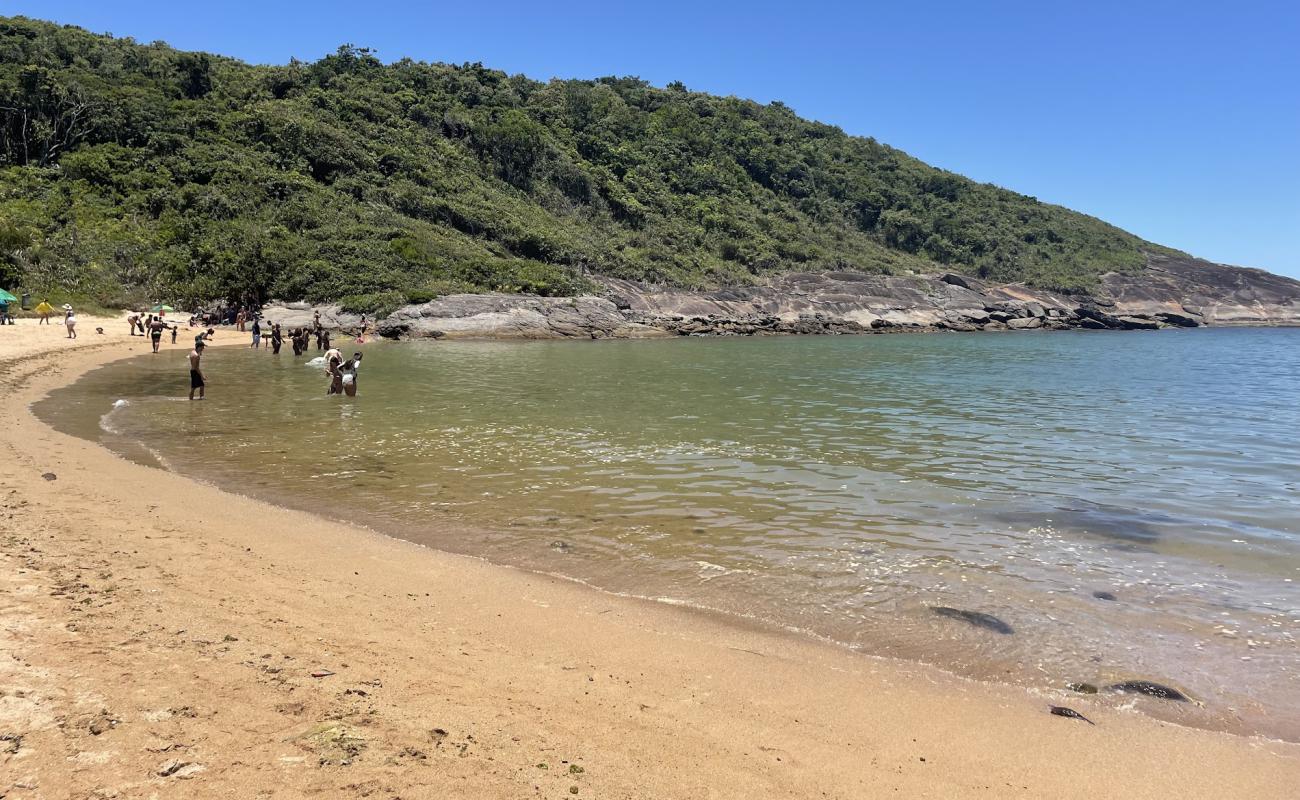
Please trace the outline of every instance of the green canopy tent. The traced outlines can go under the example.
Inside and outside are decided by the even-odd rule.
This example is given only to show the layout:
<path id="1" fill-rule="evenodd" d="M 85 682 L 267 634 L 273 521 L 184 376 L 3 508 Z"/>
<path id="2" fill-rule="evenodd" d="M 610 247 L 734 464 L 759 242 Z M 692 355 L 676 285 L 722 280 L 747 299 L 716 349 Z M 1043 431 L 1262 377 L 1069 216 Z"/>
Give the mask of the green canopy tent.
<path id="1" fill-rule="evenodd" d="M 169 305 L 165 304 L 158 304 L 153 306 L 150 310 L 153 312 L 174 312 L 175 308 Z"/>
<path id="2" fill-rule="evenodd" d="M 18 297 L 5 290 L 0 289 L 0 302 L 10 303 L 19 301 Z"/>

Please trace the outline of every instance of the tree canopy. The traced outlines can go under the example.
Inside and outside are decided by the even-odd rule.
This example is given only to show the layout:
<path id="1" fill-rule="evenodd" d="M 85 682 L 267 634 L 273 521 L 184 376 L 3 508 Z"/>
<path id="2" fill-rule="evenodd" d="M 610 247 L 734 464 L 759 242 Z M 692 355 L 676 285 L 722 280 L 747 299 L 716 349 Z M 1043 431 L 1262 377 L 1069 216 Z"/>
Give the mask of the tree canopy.
<path id="1" fill-rule="evenodd" d="M 0 278 L 35 289 L 57 286 L 110 302 L 136 295 L 183 302 L 215 298 L 351 299 L 354 305 L 376 307 L 454 290 L 499 290 L 568 295 L 585 289 L 592 274 L 688 287 L 752 283 L 771 273 L 793 270 L 948 271 L 1069 291 L 1088 289 L 1106 271 L 1136 272 L 1158 247 L 1097 219 L 927 165 L 892 147 L 796 116 L 787 106 L 691 92 L 677 82 L 662 90 L 632 77 L 540 82 L 471 64 L 382 63 L 371 50 L 348 45 L 314 63 L 263 66 L 19 17 L 0 19 Z"/>

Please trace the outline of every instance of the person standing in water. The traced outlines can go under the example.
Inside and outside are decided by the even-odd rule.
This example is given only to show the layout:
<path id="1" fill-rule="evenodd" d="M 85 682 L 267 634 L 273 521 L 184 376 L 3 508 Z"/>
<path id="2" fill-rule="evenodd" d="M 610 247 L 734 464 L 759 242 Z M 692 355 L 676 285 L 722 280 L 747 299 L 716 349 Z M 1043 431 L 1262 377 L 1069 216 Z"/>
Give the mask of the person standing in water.
<path id="1" fill-rule="evenodd" d="M 326 395 L 341 394 L 343 389 L 341 367 L 342 369 L 343 358 L 339 350 L 332 348 L 325 353 L 325 370 L 330 379 L 329 387 Z"/>
<path id="2" fill-rule="evenodd" d="M 206 381 L 201 369 L 200 361 L 204 348 L 204 343 L 201 338 L 195 341 L 194 349 L 189 353 L 190 377 L 191 385 L 189 395 L 190 401 L 194 400 L 194 392 L 198 391 L 200 400 L 204 399 Z"/>
<path id="3" fill-rule="evenodd" d="M 340 369 L 342 391 L 349 397 L 355 397 L 357 392 L 357 374 L 362 357 L 362 353 L 355 352 L 353 358 L 345 362 Z"/>
<path id="4" fill-rule="evenodd" d="M 261 331 L 260 320 L 254 316 L 251 329 L 252 337 L 251 348 L 260 349 Z"/>
<path id="5" fill-rule="evenodd" d="M 282 345 L 283 337 L 279 323 L 274 323 L 272 326 L 270 339 L 273 354 L 278 354 Z"/>
<path id="6" fill-rule="evenodd" d="M 166 324 L 161 317 L 154 317 L 150 323 L 149 327 L 149 331 L 152 347 L 152 351 L 155 355 L 158 353 L 164 329 L 166 328 Z"/>

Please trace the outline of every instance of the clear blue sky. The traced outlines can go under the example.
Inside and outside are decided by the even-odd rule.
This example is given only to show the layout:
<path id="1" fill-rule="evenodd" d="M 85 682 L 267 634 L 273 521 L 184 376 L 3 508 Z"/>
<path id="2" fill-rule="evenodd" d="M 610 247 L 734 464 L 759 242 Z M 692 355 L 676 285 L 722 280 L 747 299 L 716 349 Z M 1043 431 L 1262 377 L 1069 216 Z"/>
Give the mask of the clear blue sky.
<path id="1" fill-rule="evenodd" d="M 406 0 L 218 3 L 0 0 L 0 14 L 23 14 L 183 48 L 211 51 L 265 64 L 318 58 L 344 42 L 373 47 L 384 60 L 471 61 L 536 78 L 637 75 L 659 86 L 679 79 L 691 89 L 787 103 L 799 113 L 893 145 L 936 165 L 1096 215 L 1144 237 L 1219 261 L 1254 266 L 1300 277 L 1300 0 L 1027 2 L 912 2 L 662 2 L 620 5 L 612 2 L 421 2 Z"/>

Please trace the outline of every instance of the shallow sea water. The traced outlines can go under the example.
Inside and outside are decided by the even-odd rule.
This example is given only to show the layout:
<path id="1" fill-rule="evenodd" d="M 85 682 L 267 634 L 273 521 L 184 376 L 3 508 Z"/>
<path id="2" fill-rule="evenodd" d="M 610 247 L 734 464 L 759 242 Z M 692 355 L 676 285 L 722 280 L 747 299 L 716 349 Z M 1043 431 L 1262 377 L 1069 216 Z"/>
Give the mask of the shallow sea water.
<path id="1" fill-rule="evenodd" d="M 864 652 L 930 662 L 970 677 L 1024 684 L 1068 700 L 1065 684 L 1144 678 L 1179 687 L 1198 702 L 1187 704 L 1106 694 L 1101 700 L 1188 724 L 1300 739 L 1300 329 L 1217 329 L 1150 333 L 946 334 L 590 342 L 430 342 L 366 344 L 357 398 L 326 397 L 324 374 L 291 354 L 221 348 L 208 351 L 209 400 L 190 404 L 183 352 L 140 356 L 102 368 L 38 404 L 37 412 L 60 428 L 101 442 L 129 457 L 282 503 L 356 521 L 426 545 L 579 579 L 606 590 L 714 609 L 826 638 Z M 1005 636 L 933 613 L 932 605 L 992 613 L 1015 630 Z"/>

